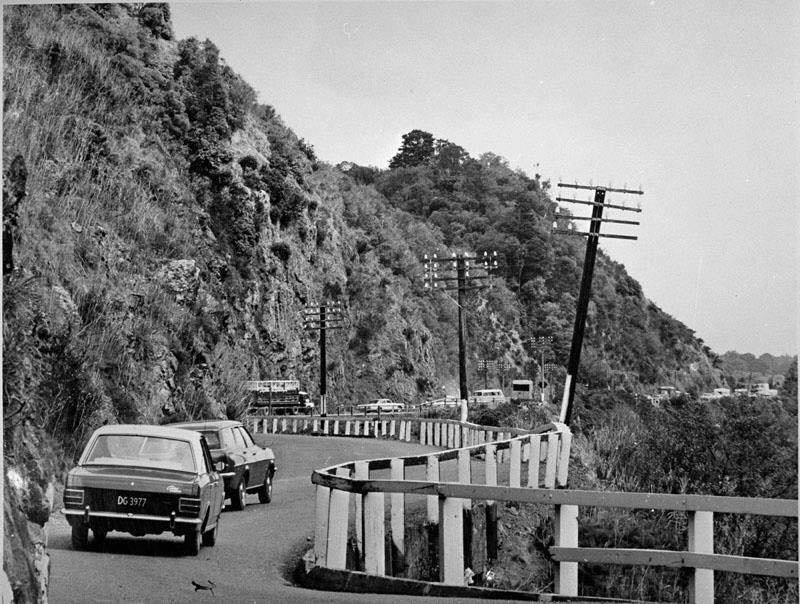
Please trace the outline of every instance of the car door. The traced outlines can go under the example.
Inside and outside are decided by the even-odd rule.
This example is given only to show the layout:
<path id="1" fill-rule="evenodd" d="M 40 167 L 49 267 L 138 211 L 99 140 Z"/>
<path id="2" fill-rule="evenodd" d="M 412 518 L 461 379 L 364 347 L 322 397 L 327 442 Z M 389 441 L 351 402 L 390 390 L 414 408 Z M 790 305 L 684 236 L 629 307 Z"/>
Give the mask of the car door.
<path id="1" fill-rule="evenodd" d="M 239 426 L 233 429 L 238 431 L 245 444 L 245 455 L 250 465 L 250 485 L 253 486 L 263 484 L 266 474 L 267 465 L 265 451 L 255 443 L 251 436 L 243 426 Z"/>
<path id="2" fill-rule="evenodd" d="M 210 504 L 209 521 L 216 522 L 221 512 L 224 499 L 224 484 L 222 479 L 213 464 L 210 452 L 207 445 L 205 438 L 201 438 L 201 447 L 203 454 L 203 460 L 200 465 L 204 467 L 208 477 L 209 497 Z"/>
<path id="3" fill-rule="evenodd" d="M 249 473 L 249 478 L 247 486 L 253 485 L 253 478 L 250 465 L 250 457 L 248 454 L 246 443 L 237 426 L 230 428 L 230 433 L 232 437 L 231 451 L 231 455 L 236 461 L 236 466 L 237 478 Z"/>

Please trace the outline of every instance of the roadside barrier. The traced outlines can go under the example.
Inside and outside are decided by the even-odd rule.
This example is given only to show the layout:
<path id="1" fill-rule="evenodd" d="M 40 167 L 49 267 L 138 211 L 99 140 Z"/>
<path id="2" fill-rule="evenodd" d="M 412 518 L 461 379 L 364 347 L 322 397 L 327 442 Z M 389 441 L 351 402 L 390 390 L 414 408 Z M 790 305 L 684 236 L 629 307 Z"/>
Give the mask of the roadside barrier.
<path id="1" fill-rule="evenodd" d="M 578 563 L 681 567 L 691 569 L 690 597 L 692 602 L 714 604 L 714 571 L 798 578 L 798 561 L 714 554 L 714 513 L 798 518 L 797 500 L 572 490 L 566 489 L 571 441 L 570 428 L 557 422 L 529 430 L 481 426 L 450 420 L 418 418 L 367 418 L 363 416 L 318 418 L 284 416 L 247 419 L 254 432 L 326 435 L 397 439 L 446 449 L 422 455 L 350 462 L 315 471 L 311 478 L 316 487 L 315 540 L 308 566 L 327 569 L 329 578 L 350 570 L 352 576 L 386 577 L 373 583 L 386 593 L 394 576 L 408 590 L 408 579 L 400 579 L 404 569 L 407 496 L 426 496 L 425 516 L 430 526 L 436 528 L 439 584 L 463 589 L 470 577 L 473 502 L 485 502 L 486 526 L 484 547 L 488 558 L 496 558 L 497 538 L 496 502 L 517 502 L 553 505 L 555 512 L 555 545 L 549 551 L 556 564 L 554 596 L 578 596 Z M 580 506 L 683 511 L 688 514 L 688 541 L 686 551 L 578 547 L 578 512 Z M 413 479 L 408 475 L 424 471 L 424 479 Z M 357 577 L 351 585 L 363 585 Z M 497 479 L 502 466 L 502 481 Z"/>

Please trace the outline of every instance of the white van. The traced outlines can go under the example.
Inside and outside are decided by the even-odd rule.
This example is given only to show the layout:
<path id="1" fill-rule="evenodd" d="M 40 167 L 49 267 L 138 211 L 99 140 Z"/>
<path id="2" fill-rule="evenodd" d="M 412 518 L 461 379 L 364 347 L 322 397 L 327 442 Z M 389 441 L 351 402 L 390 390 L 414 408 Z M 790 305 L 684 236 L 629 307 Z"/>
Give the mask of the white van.
<path id="1" fill-rule="evenodd" d="M 487 406 L 490 408 L 494 408 L 506 402 L 505 396 L 502 390 L 498 389 L 484 389 L 475 391 L 469 400 L 470 403 L 477 404 L 482 404 Z"/>

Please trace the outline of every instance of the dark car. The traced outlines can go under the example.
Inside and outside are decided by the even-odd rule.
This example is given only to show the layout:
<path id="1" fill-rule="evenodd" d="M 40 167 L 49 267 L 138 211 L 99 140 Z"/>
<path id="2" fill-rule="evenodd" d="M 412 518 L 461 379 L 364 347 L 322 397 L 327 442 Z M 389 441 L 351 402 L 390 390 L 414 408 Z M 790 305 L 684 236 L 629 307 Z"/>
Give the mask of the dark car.
<path id="1" fill-rule="evenodd" d="M 174 427 L 196 431 L 204 435 L 214 462 L 222 461 L 225 465 L 222 475 L 225 482 L 225 496 L 230 498 L 233 509 L 241 510 L 246 507 L 246 493 L 257 493 L 260 503 L 268 503 L 272 500 L 273 479 L 276 469 L 274 452 L 269 448 L 258 446 L 242 423 L 234 420 L 215 420 L 211 421 L 176 423 Z"/>
<path id="2" fill-rule="evenodd" d="M 219 472 L 224 464 L 215 466 L 204 438 L 200 434 L 163 426 L 135 425 L 112 425 L 98 428 L 90 438 L 76 466 L 68 474 L 65 486 L 63 512 L 71 526 L 73 547 L 78 550 L 87 547 L 90 528 L 97 543 L 102 543 L 109 531 L 121 531 L 137 536 L 170 532 L 177 536 L 183 536 L 188 554 L 197 555 L 202 545 L 215 545 L 223 502 L 223 481 Z"/>

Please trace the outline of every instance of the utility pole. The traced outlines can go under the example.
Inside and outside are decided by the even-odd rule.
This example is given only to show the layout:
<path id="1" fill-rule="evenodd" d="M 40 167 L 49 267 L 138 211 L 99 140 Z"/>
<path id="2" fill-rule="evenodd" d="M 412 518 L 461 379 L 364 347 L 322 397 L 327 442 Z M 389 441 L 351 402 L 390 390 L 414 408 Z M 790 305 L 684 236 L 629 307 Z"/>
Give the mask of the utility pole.
<path id="1" fill-rule="evenodd" d="M 327 415 L 327 373 L 326 350 L 326 330 L 331 329 L 338 329 L 343 327 L 343 312 L 341 302 L 335 301 L 316 305 L 308 305 L 303 311 L 303 317 L 304 329 L 308 331 L 319 331 L 320 363 L 320 380 L 319 384 L 320 394 L 320 415 Z"/>
<path id="2" fill-rule="evenodd" d="M 556 219 L 569 220 L 569 228 L 560 228 L 558 221 L 554 222 L 553 232 L 587 237 L 587 244 L 572 341 L 560 416 L 560 422 L 570 424 L 576 382 L 579 365 L 594 268 L 599 238 L 604 237 L 632 240 L 637 240 L 636 236 L 617 234 L 600 234 L 600 227 L 602 222 L 630 225 L 640 225 L 638 221 L 607 219 L 602 218 L 603 208 L 616 209 L 626 211 L 641 212 L 641 208 L 622 205 L 605 204 L 606 193 L 613 193 L 643 195 L 643 191 L 598 186 L 558 183 L 557 187 L 594 191 L 593 201 L 570 198 L 556 197 L 556 201 L 592 206 L 592 217 L 578 217 L 567 215 L 556 215 Z M 589 232 L 574 231 L 572 221 L 585 220 L 590 221 Z"/>
<path id="3" fill-rule="evenodd" d="M 544 363 L 544 358 L 545 350 L 551 347 L 553 342 L 553 336 L 539 336 L 537 337 L 530 337 L 528 341 L 534 354 L 538 350 L 541 354 L 541 362 L 539 363 L 540 375 L 540 379 L 539 383 L 541 394 L 541 403 L 545 404 L 545 386 Z"/>
<path id="4" fill-rule="evenodd" d="M 544 368 L 546 375 L 552 375 L 554 371 L 556 371 L 559 367 L 559 365 L 552 363 L 545 363 Z M 553 403 L 552 402 L 554 389 L 550 387 L 549 382 L 547 382 L 549 391 L 549 402 Z"/>
<path id="5" fill-rule="evenodd" d="M 458 324 L 460 398 L 466 401 L 468 397 L 466 366 L 466 318 L 464 310 L 464 306 L 467 290 L 483 289 L 491 284 L 484 283 L 489 280 L 492 272 L 498 269 L 497 254 L 496 250 L 491 255 L 485 251 L 480 261 L 475 254 L 453 252 L 448 260 L 438 258 L 437 254 L 432 254 L 432 258 L 424 253 L 423 260 L 425 270 L 424 277 L 424 291 L 447 290 L 457 290 Z M 464 414 L 462 408 L 462 420 Z"/>
<path id="6" fill-rule="evenodd" d="M 478 359 L 478 369 L 483 372 L 484 378 L 484 389 L 488 388 L 488 373 L 490 369 L 495 370 L 498 361 L 494 360 Z"/>

